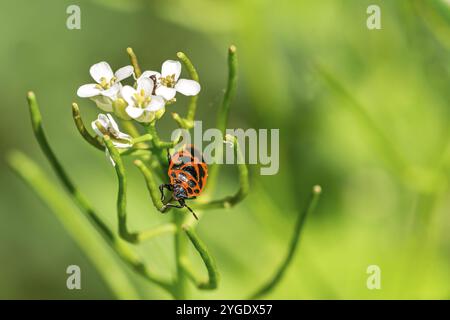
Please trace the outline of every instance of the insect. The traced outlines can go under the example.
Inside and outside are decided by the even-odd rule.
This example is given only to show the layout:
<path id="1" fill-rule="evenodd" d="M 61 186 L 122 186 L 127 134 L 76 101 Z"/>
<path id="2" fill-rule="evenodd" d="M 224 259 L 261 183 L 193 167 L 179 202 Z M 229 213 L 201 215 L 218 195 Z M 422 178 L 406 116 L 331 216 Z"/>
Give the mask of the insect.
<path id="1" fill-rule="evenodd" d="M 170 184 L 161 184 L 159 187 L 161 194 L 161 200 L 164 201 L 164 188 L 166 188 L 170 191 L 172 191 L 172 199 L 178 201 L 179 205 L 169 203 L 165 203 L 165 207 L 183 208 L 186 207 L 198 221 L 197 216 L 191 208 L 186 204 L 185 200 L 190 199 L 195 199 L 202 191 L 205 187 L 208 175 L 207 166 L 200 152 L 191 144 L 189 144 L 182 149 L 171 156 L 167 149 L 167 156 L 169 164 L 168 173 L 170 180 Z"/>

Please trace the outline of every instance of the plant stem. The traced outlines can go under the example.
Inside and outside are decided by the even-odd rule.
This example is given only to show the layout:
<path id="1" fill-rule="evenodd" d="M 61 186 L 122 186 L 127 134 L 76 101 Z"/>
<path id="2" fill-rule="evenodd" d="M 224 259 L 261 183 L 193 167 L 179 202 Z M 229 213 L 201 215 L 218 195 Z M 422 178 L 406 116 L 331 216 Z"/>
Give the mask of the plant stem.
<path id="1" fill-rule="evenodd" d="M 145 127 L 148 132 L 152 137 L 152 149 L 151 147 L 152 152 L 157 158 L 159 162 L 161 170 L 160 174 L 163 177 L 168 167 L 168 163 L 166 155 L 167 149 L 172 148 L 178 144 L 181 140 L 181 135 L 176 141 L 172 141 L 168 142 L 161 140 L 157 132 L 155 122 L 145 125 Z"/>
<path id="2" fill-rule="evenodd" d="M 141 149 L 133 147 L 128 149 L 122 151 L 122 150 L 119 151 L 121 156 L 134 156 L 143 158 L 144 157 L 150 157 L 151 155 L 151 151 L 147 148 Z"/>
<path id="3" fill-rule="evenodd" d="M 192 279 L 199 289 L 208 290 L 216 289 L 220 278 L 216 264 L 215 260 L 208 250 L 206 246 L 197 235 L 194 230 L 185 225 L 183 229 L 190 240 L 200 255 L 203 261 L 208 272 L 208 280 L 206 281 L 197 280 L 194 274 L 192 273 L 191 268 L 184 266 L 186 272 L 190 273 L 190 278 Z"/>
<path id="4" fill-rule="evenodd" d="M 118 232 L 121 237 L 125 240 L 129 242 L 136 243 L 137 239 L 136 234 L 129 232 L 127 228 L 127 213 L 126 209 L 127 201 L 127 195 L 126 191 L 127 185 L 127 179 L 124 166 L 118 150 L 114 147 L 110 137 L 105 135 L 104 140 L 106 146 L 115 164 L 115 168 L 118 180 L 117 204 L 118 224 Z"/>
<path id="5" fill-rule="evenodd" d="M 174 223 L 177 227 L 177 232 L 175 233 L 174 240 L 175 255 L 176 269 L 177 276 L 173 291 L 175 299 L 182 300 L 187 298 L 188 284 L 188 276 L 183 266 L 186 260 L 188 260 L 188 242 L 182 231 L 182 227 L 184 223 L 185 217 L 182 213 L 177 212 L 173 214 Z"/>
<path id="6" fill-rule="evenodd" d="M 33 92 L 29 92 L 27 96 L 33 131 L 41 149 L 61 182 L 73 200 L 78 206 L 91 220 L 108 243 L 116 252 L 121 259 L 132 267 L 137 272 L 148 280 L 160 286 L 167 291 L 172 294 L 172 283 L 154 274 L 127 245 L 116 236 L 102 220 L 81 192 L 74 185 L 56 157 L 47 140 L 42 125 L 42 117 L 35 96 Z"/>
<path id="7" fill-rule="evenodd" d="M 295 227 L 294 232 L 286 257 L 276 271 L 272 278 L 263 285 L 250 296 L 250 299 L 258 299 L 270 292 L 281 280 L 284 274 L 291 262 L 298 246 L 300 236 L 305 222 L 308 215 L 310 215 L 314 210 L 317 204 L 321 191 L 321 187 L 317 185 L 313 187 L 310 199 L 307 205 L 304 210 L 300 214 Z"/>
<path id="8" fill-rule="evenodd" d="M 118 151 L 114 146 L 109 136 L 104 136 L 105 144 L 115 164 L 115 168 L 118 180 L 118 187 L 117 206 L 119 235 L 125 240 L 132 243 L 138 243 L 143 240 L 149 239 L 161 234 L 170 233 L 174 233 L 176 230 L 175 226 L 171 224 L 163 225 L 149 230 L 137 232 L 129 232 L 127 225 L 127 184 L 127 177 L 125 168 L 121 157 Z M 141 160 L 136 160 L 137 164 L 141 164 Z M 160 210 L 157 206 L 161 203 L 157 202 L 155 206 Z M 143 163 L 141 167 L 142 169 Z"/>
<path id="9" fill-rule="evenodd" d="M 220 110 L 219 108 L 216 126 L 221 131 L 224 136 L 227 124 L 229 113 L 231 103 L 235 95 L 236 91 L 238 74 L 237 73 L 237 60 L 236 47 L 233 45 L 229 47 L 228 54 L 228 79 L 227 86 Z"/>
<path id="10" fill-rule="evenodd" d="M 237 71 L 238 64 L 237 59 L 236 48 L 234 45 L 230 45 L 228 52 L 228 76 L 227 87 L 223 99 L 222 103 L 219 109 L 217 114 L 216 127 L 221 131 L 223 136 L 225 137 L 226 127 L 228 122 L 229 114 L 231 103 L 236 93 L 237 84 L 237 80 L 238 76 Z M 215 187 L 218 176 L 219 166 L 216 164 L 211 164 L 209 171 L 209 179 L 207 191 L 211 195 L 214 191 Z M 222 157 L 222 151 L 221 148 L 216 156 L 218 158 Z"/>
<path id="11" fill-rule="evenodd" d="M 132 143 L 134 144 L 142 142 L 149 141 L 153 139 L 152 135 L 148 134 L 144 134 L 144 135 L 136 137 L 132 139 Z"/>
<path id="12" fill-rule="evenodd" d="M 239 182 L 240 186 L 238 190 L 235 195 L 226 197 L 222 199 L 210 201 L 205 203 L 200 203 L 194 207 L 196 208 L 203 209 L 224 208 L 228 208 L 232 207 L 244 199 L 248 195 L 250 187 L 249 183 L 248 170 L 244 157 L 239 146 L 237 138 L 228 134 L 226 137 L 226 141 L 233 143 L 234 150 L 237 155 L 238 163 L 239 178 Z"/>
<path id="13" fill-rule="evenodd" d="M 141 75 L 141 70 L 139 66 L 137 57 L 131 47 L 128 47 L 127 50 L 127 54 L 129 55 L 130 61 L 134 69 L 134 73 L 138 79 Z"/>
<path id="14" fill-rule="evenodd" d="M 169 234 L 175 234 L 177 230 L 176 225 L 172 223 L 166 223 L 164 224 L 149 230 L 139 232 L 137 235 L 137 242 L 142 242 L 162 235 Z"/>
<path id="15" fill-rule="evenodd" d="M 194 127 L 194 121 L 189 121 L 188 119 L 184 118 L 181 117 L 178 113 L 174 112 L 171 113 L 173 119 L 179 126 L 181 128 L 188 130 Z"/>
<path id="16" fill-rule="evenodd" d="M 154 121 L 147 125 L 146 126 L 148 132 L 152 137 L 152 141 L 154 145 L 157 149 L 162 149 L 173 148 L 178 142 L 179 144 L 179 140 L 175 141 L 170 141 L 168 142 L 161 140 L 156 130 L 156 122 Z"/>
<path id="17" fill-rule="evenodd" d="M 17 151 L 8 154 L 8 162 L 10 167 L 34 190 L 44 203 L 46 203 L 55 214 L 72 237 L 86 254 L 95 266 L 102 277 L 119 299 L 138 299 L 139 295 L 130 281 L 124 270 L 118 265 L 116 260 L 104 239 L 100 237 L 87 218 L 80 215 L 69 202 L 66 195 L 62 194 L 58 188 L 48 181 L 47 176 L 33 161 L 23 154 Z"/>
<path id="18" fill-rule="evenodd" d="M 133 121 L 120 119 L 119 118 L 121 126 L 125 129 L 125 131 L 129 134 L 134 138 L 139 137 L 140 135 L 139 131 L 136 127 L 132 122 Z M 144 145 L 146 144 L 141 144 Z"/>
<path id="19" fill-rule="evenodd" d="M 135 160 L 134 163 L 139 169 L 143 175 L 145 179 L 147 187 L 151 197 L 153 204 L 157 210 L 163 212 L 164 205 L 160 197 L 160 192 L 158 186 L 154 177 L 152 173 L 144 163 L 140 160 Z"/>
<path id="20" fill-rule="evenodd" d="M 195 118 L 196 108 L 197 110 L 197 105 L 198 95 L 197 95 L 190 97 L 190 102 L 188 106 L 188 111 L 187 116 L 185 120 L 184 125 L 188 127 L 185 129 L 189 129 L 193 127 L 193 122 Z M 178 51 L 177 56 L 182 62 L 188 71 L 191 78 L 193 80 L 200 82 L 198 74 L 190 59 L 183 52 L 179 52 Z"/>
<path id="21" fill-rule="evenodd" d="M 105 148 L 101 143 L 97 137 L 92 136 L 87 130 L 83 122 L 81 117 L 79 108 L 77 104 L 73 102 L 72 107 L 72 115 L 76 126 L 79 132 L 84 139 L 90 144 L 96 148 L 102 151 L 106 150 L 105 149 Z"/>

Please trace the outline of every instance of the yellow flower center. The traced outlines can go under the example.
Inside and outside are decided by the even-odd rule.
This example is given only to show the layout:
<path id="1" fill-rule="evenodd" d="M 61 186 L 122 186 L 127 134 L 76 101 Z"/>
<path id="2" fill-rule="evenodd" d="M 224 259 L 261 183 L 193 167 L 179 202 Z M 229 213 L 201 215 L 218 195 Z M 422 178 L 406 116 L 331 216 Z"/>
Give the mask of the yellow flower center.
<path id="1" fill-rule="evenodd" d="M 150 103 L 151 99 L 151 97 L 146 95 L 144 90 L 142 89 L 138 92 L 134 94 L 134 98 L 135 102 L 138 107 L 144 108 Z"/>
<path id="2" fill-rule="evenodd" d="M 117 79 L 114 75 L 110 80 L 109 83 L 105 77 L 101 77 L 100 79 L 100 83 L 95 86 L 99 89 L 101 89 L 106 90 L 110 88 L 113 84 L 114 85 Z"/>
<path id="3" fill-rule="evenodd" d="M 165 77 L 161 77 L 160 79 L 160 83 L 164 86 L 171 88 L 173 88 L 174 87 L 176 82 L 175 79 L 175 74 L 173 74 Z"/>

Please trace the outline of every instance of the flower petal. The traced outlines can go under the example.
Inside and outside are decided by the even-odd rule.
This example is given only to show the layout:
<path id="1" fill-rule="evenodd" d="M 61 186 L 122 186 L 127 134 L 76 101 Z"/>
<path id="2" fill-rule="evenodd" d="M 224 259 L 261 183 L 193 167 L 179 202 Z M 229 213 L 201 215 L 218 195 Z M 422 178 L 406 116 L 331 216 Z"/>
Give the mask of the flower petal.
<path id="1" fill-rule="evenodd" d="M 102 95 L 111 98 L 112 100 L 116 100 L 118 98 L 118 94 L 121 88 L 121 86 L 120 84 L 116 84 L 105 90 L 101 90 L 100 93 Z"/>
<path id="2" fill-rule="evenodd" d="M 114 75 L 112 70 L 110 66 L 107 62 L 103 61 L 98 63 L 91 66 L 90 70 L 90 74 L 94 80 L 98 83 L 102 82 L 100 81 L 103 76 L 109 82 Z"/>
<path id="3" fill-rule="evenodd" d="M 153 91 L 154 85 L 154 81 L 148 78 L 142 78 L 140 77 L 137 81 L 137 90 L 138 94 L 141 90 L 144 90 L 146 96 L 151 96 Z"/>
<path id="4" fill-rule="evenodd" d="M 82 98 L 91 97 L 96 96 L 100 94 L 100 88 L 99 90 L 96 86 L 96 84 L 87 84 L 80 86 L 77 91 L 77 95 Z"/>
<path id="5" fill-rule="evenodd" d="M 133 107 L 135 106 L 134 96 L 137 92 L 133 87 L 129 86 L 123 86 L 121 90 L 121 94 L 123 98 L 128 104 L 128 106 Z"/>
<path id="6" fill-rule="evenodd" d="M 110 124 L 109 118 L 104 114 L 99 114 L 97 120 L 98 121 L 99 121 L 102 127 L 107 128 L 109 127 L 109 122 Z"/>
<path id="7" fill-rule="evenodd" d="M 117 148 L 124 149 L 128 148 L 132 146 L 131 142 L 125 142 L 114 140 L 112 140 L 113 145 Z"/>
<path id="8" fill-rule="evenodd" d="M 159 86 L 155 91 L 156 95 L 161 96 L 166 100 L 170 100 L 174 98 L 176 94 L 176 89 L 172 88 L 169 88 L 165 86 Z"/>
<path id="9" fill-rule="evenodd" d="M 113 132 L 118 135 L 120 133 L 119 128 L 116 122 L 112 116 L 109 113 L 107 114 L 108 126 L 111 130 L 112 129 Z"/>
<path id="10" fill-rule="evenodd" d="M 126 112 L 131 118 L 136 119 L 140 117 L 143 113 L 144 111 L 143 109 L 132 106 L 128 106 L 125 110 Z"/>
<path id="11" fill-rule="evenodd" d="M 184 95 L 189 96 L 193 96 L 197 95 L 200 91 L 200 85 L 197 81 L 185 79 L 179 79 L 175 86 L 176 91 L 177 91 Z"/>
<path id="12" fill-rule="evenodd" d="M 121 143 L 124 145 L 128 145 L 125 147 L 131 147 L 132 145 L 131 140 L 132 142 L 132 137 L 130 135 L 120 132 L 118 132 L 117 138 L 121 140 L 124 140 L 128 142 L 124 143 L 126 142 Z"/>
<path id="13" fill-rule="evenodd" d="M 149 104 L 146 108 L 147 111 L 155 112 L 161 109 L 165 106 L 165 102 L 163 98 L 159 96 L 152 96 L 151 100 Z"/>
<path id="14" fill-rule="evenodd" d="M 133 66 L 129 65 L 119 69 L 115 72 L 115 76 L 117 79 L 117 81 L 120 81 L 129 77 L 133 74 L 134 70 Z"/>
<path id="15" fill-rule="evenodd" d="M 178 61 L 170 60 L 166 60 L 163 64 L 161 73 L 162 77 L 166 77 L 174 74 L 175 76 L 175 81 L 177 81 L 180 75 L 181 71 L 181 63 Z"/>

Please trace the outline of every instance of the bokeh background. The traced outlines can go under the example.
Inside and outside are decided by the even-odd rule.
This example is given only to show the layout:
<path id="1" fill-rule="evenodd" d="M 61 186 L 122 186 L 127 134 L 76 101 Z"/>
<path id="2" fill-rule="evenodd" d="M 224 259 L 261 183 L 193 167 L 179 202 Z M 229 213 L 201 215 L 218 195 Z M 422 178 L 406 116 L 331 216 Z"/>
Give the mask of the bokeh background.
<path id="1" fill-rule="evenodd" d="M 198 231 L 217 259 L 222 278 L 220 288 L 212 292 L 191 291 L 194 298 L 244 298 L 270 276 L 284 256 L 299 209 L 304 205 L 313 184 L 323 185 L 323 195 L 317 210 L 307 221 L 295 259 L 279 286 L 267 297 L 277 299 L 393 299 L 450 299 L 450 195 L 449 188 L 450 160 L 449 91 L 450 6 L 447 0 L 409 1 L 351 0 L 295 1 L 242 0 L 88 1 L 17 0 L 0 2 L 0 95 L 1 99 L 0 142 L 2 153 L 0 165 L 0 298 L 52 299 L 115 298 L 95 268 L 52 213 L 7 166 L 4 157 L 10 150 L 20 149 L 39 163 L 59 188 L 58 183 L 33 138 L 24 95 L 30 89 L 37 93 L 50 142 L 75 181 L 94 203 L 113 229 L 116 225 L 115 203 L 116 176 L 104 155 L 84 143 L 74 127 L 70 109 L 71 102 L 78 101 L 86 123 L 94 118 L 98 111 L 92 103 L 75 97 L 78 86 L 90 81 L 88 70 L 92 64 L 106 59 L 115 69 L 128 63 L 125 47 L 133 46 L 144 69 L 158 70 L 164 60 L 175 57 L 177 50 L 186 52 L 197 67 L 202 85 L 197 118 L 203 120 L 205 127 L 212 126 L 226 83 L 226 55 L 229 44 L 237 45 L 239 58 L 239 90 L 230 114 L 229 128 L 280 128 L 280 170 L 276 176 L 260 176 L 257 166 L 251 168 L 251 193 L 245 201 L 233 209 L 212 211 L 201 219 Z M 169 220 L 153 209 L 141 176 L 132 165 L 128 164 L 130 175 L 129 206 L 131 230 L 138 230 Z M 139 248 L 156 271 L 168 274 L 174 270 L 171 238 L 162 237 Z M 158 299 L 170 298 L 161 289 L 145 283 L 123 266 L 143 298 Z M 226 167 L 222 173 L 217 196 L 228 194 L 237 188 L 236 168 Z M 71 264 L 80 265 L 82 272 L 82 290 L 66 290 L 66 267 Z M 382 30 L 368 30 L 366 9 L 371 3 L 381 6 Z M 379 265 L 382 273 L 381 290 L 367 290 L 366 283 L 368 265 Z M 81 7 L 81 30 L 68 30 L 66 9 L 71 3 Z M 167 115 L 160 124 L 165 139 L 175 125 Z M 186 100 L 181 100 L 169 110 L 184 114 Z M 205 272 L 197 256 L 192 254 L 200 273 Z"/>

